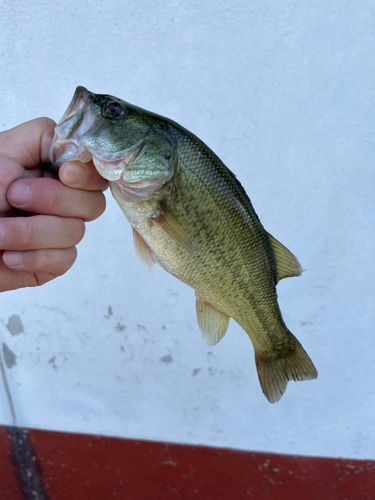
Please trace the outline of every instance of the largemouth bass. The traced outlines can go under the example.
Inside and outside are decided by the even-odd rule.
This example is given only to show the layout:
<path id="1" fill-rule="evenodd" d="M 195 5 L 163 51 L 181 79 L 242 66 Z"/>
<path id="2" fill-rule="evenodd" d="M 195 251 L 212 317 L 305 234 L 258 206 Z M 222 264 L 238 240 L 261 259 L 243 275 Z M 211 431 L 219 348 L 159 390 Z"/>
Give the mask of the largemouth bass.
<path id="1" fill-rule="evenodd" d="M 235 176 L 212 151 L 197 137 L 173 121 L 137 107 L 113 96 L 95 94 L 82 87 L 78 87 L 67 110 L 57 126 L 50 152 L 50 161 L 56 168 L 66 161 L 78 160 L 85 162 L 92 160 L 99 173 L 108 180 L 113 195 L 132 227 L 135 249 L 148 270 L 152 271 L 155 263 L 180 280 L 192 287 L 195 292 L 198 325 L 207 344 L 214 345 L 225 335 L 231 317 L 245 330 L 253 343 L 257 370 L 262 391 L 271 403 L 279 401 L 290 379 L 297 381 L 317 378 L 317 370 L 297 339 L 285 325 L 277 302 L 276 283 L 285 277 L 298 276 L 302 273 L 300 264 L 291 252 L 264 230 L 245 191 Z"/>

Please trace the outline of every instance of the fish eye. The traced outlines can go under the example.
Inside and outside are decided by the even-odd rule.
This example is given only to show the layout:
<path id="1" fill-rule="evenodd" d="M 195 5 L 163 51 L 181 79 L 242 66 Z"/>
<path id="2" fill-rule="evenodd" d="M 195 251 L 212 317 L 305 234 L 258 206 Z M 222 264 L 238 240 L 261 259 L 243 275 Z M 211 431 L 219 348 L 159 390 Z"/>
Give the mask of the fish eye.
<path id="1" fill-rule="evenodd" d="M 103 110 L 103 116 L 109 118 L 117 118 L 124 115 L 125 111 L 122 107 L 122 106 L 116 103 L 111 103 L 107 105 L 106 105 Z"/>

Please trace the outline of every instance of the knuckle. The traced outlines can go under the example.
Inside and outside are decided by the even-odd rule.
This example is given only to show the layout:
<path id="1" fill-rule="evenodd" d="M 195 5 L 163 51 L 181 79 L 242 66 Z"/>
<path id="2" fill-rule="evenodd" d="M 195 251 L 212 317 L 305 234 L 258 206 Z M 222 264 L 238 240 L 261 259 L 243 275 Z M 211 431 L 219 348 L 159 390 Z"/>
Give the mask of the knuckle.
<path id="1" fill-rule="evenodd" d="M 48 267 L 48 255 L 46 250 L 33 250 L 24 252 L 24 266 L 26 270 L 33 273 L 42 271 Z"/>
<path id="2" fill-rule="evenodd" d="M 75 261 L 77 256 L 77 251 L 75 247 L 72 247 L 64 249 L 56 250 L 57 249 L 41 250 L 35 252 L 31 252 L 30 258 L 28 264 L 29 268 L 35 272 L 44 273 L 48 273 L 55 276 L 61 276 L 67 272 L 71 268 Z"/>
<path id="3" fill-rule="evenodd" d="M 30 198 L 27 209 L 32 212 L 46 215 L 57 213 L 61 211 L 60 207 L 62 198 L 62 195 L 60 186 L 60 182 L 54 179 L 46 178 L 39 178 L 29 179 L 28 182 L 31 187 L 30 194 Z"/>
<path id="4" fill-rule="evenodd" d="M 16 229 L 16 234 L 15 238 L 19 241 L 21 248 L 32 248 L 34 241 L 34 231 L 33 226 L 31 222 L 31 219 L 27 218 L 19 218 L 17 222 Z"/>
<path id="5" fill-rule="evenodd" d="M 60 183 L 53 180 L 51 181 L 53 182 L 49 182 L 48 186 L 49 190 L 49 201 L 52 209 L 55 211 L 59 204 L 61 199 L 61 195 L 59 187 L 60 187 Z"/>
<path id="6" fill-rule="evenodd" d="M 41 286 L 52 280 L 56 278 L 56 276 L 51 273 L 45 272 L 36 272 L 34 275 L 35 279 L 35 283 L 31 286 Z"/>

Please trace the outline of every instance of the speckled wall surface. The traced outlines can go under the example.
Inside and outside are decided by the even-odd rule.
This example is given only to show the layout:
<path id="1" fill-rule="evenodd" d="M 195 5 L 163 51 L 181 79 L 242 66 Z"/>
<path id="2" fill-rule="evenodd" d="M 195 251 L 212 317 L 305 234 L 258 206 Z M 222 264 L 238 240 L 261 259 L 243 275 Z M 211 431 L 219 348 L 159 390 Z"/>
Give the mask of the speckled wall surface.
<path id="1" fill-rule="evenodd" d="M 108 193 L 108 211 L 98 220 L 88 224 L 76 264 L 65 276 L 37 290 L 22 290 L 3 294 L 0 299 L 0 347 L 17 423 L 23 426 L 278 452 L 375 459 L 374 322 L 374 143 L 375 115 L 374 2 L 329 1 L 174 1 L 159 3 L 149 1 L 35 2 L 0 0 L 0 128 L 5 129 L 42 114 L 59 120 L 79 84 L 95 92 L 111 94 L 174 119 L 203 139 L 239 177 L 266 229 L 297 255 L 306 272 L 299 278 L 282 281 L 278 287 L 280 305 L 290 330 L 299 338 L 317 366 L 319 377 L 315 382 L 290 383 L 281 403 L 270 405 L 260 392 L 251 344 L 242 329 L 232 321 L 226 337 L 214 348 L 206 348 L 196 325 L 193 291 L 158 268 L 154 276 L 146 271 L 134 252 L 130 227 Z M 0 385 L 0 423 L 13 424 L 5 389 Z"/>

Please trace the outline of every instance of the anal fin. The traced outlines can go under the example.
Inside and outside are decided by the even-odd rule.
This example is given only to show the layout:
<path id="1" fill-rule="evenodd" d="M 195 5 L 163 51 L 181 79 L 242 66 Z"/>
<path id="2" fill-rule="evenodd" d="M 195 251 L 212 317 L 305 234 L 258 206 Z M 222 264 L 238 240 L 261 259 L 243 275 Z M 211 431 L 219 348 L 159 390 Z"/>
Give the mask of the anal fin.
<path id="1" fill-rule="evenodd" d="M 147 270 L 153 273 L 156 260 L 155 255 L 153 251 L 139 234 L 133 227 L 133 240 L 136 253 L 139 257 L 145 266 Z"/>
<path id="2" fill-rule="evenodd" d="M 224 336 L 228 327 L 230 317 L 214 308 L 209 304 L 200 299 L 200 298 L 196 292 L 196 309 L 198 324 L 203 338 L 208 346 L 212 346 L 219 342 Z"/>

